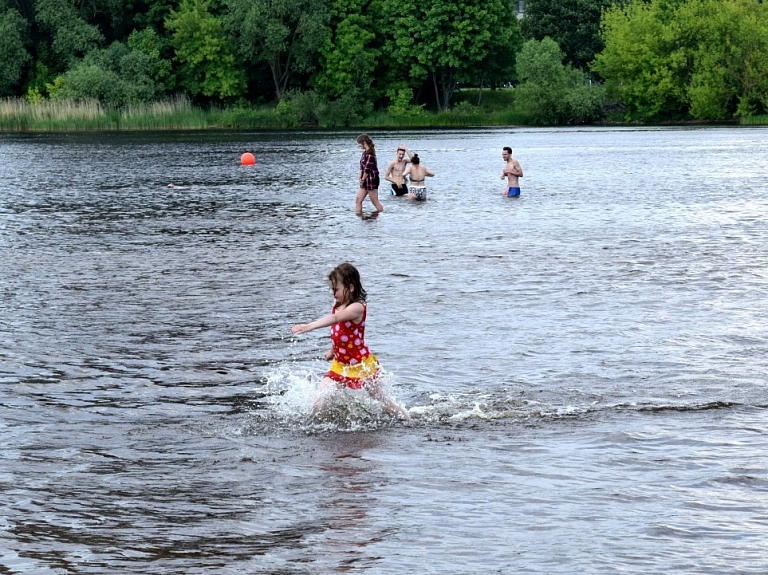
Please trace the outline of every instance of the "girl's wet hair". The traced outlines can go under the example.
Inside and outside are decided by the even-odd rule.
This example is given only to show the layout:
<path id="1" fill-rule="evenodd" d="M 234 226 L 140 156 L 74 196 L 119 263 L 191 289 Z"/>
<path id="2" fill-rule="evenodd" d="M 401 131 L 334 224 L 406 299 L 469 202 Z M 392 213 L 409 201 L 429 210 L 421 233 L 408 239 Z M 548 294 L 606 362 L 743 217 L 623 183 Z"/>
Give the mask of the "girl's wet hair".
<path id="1" fill-rule="evenodd" d="M 366 144 L 368 147 L 368 153 L 373 154 L 371 155 L 376 155 L 375 148 L 374 144 L 370 137 L 366 134 L 362 134 L 357 137 L 357 144 Z"/>
<path id="2" fill-rule="evenodd" d="M 346 262 L 339 265 L 330 272 L 328 276 L 328 280 L 330 284 L 334 289 L 340 285 L 347 287 L 351 285 L 354 289 L 347 294 L 348 300 L 345 304 L 357 302 L 365 303 L 367 300 L 367 293 L 362 286 L 359 271 L 351 264 Z"/>
<path id="3" fill-rule="evenodd" d="M 419 165 L 420 163 L 420 159 L 418 155 L 414 153 L 411 158 L 411 162 L 415 165 Z"/>

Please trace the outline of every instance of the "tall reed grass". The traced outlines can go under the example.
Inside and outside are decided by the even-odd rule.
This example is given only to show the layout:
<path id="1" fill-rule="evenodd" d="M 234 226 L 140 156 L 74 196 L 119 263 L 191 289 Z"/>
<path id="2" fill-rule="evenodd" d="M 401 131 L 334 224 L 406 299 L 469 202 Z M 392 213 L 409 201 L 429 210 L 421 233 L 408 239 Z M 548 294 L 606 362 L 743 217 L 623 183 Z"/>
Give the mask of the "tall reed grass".
<path id="1" fill-rule="evenodd" d="M 22 98 L 8 98 L 0 101 L 0 131 L 43 131 L 48 132 L 140 130 L 190 130 L 217 127 L 211 124 L 212 115 L 192 105 L 188 98 L 182 96 L 166 101 L 133 105 L 120 109 L 106 108 L 96 101 L 75 101 L 63 99 L 45 100 L 34 104 Z"/>
<path id="2" fill-rule="evenodd" d="M 740 125 L 753 126 L 759 126 L 768 125 L 768 115 L 760 115 L 758 116 L 742 117 L 740 121 Z"/>
<path id="3" fill-rule="evenodd" d="M 108 114 L 97 101 L 74 102 L 66 100 L 43 101 L 35 105 L 22 98 L 8 98 L 0 101 L 0 129 L 7 131 L 25 131 L 29 130 L 58 131 L 77 129 L 79 125 L 95 126 L 91 129 L 106 129 L 109 123 Z"/>
<path id="4" fill-rule="evenodd" d="M 120 109 L 107 108 L 96 101 L 75 101 L 62 99 L 46 100 L 36 103 L 20 98 L 7 98 L 0 101 L 0 131 L 9 132 L 139 131 L 227 129 L 232 130 L 285 129 L 308 128 L 289 115 L 279 114 L 276 106 L 218 108 L 203 109 L 193 105 L 187 97 L 181 96 L 167 101 L 133 105 Z M 404 116 L 394 115 L 387 111 L 376 112 L 350 125 L 339 125 L 331 118 L 319 118 L 316 127 L 327 128 L 427 128 L 507 125 L 525 123 L 525 117 L 513 108 L 493 111 L 479 107 L 463 105 L 452 111 L 436 113 L 423 111 Z"/>

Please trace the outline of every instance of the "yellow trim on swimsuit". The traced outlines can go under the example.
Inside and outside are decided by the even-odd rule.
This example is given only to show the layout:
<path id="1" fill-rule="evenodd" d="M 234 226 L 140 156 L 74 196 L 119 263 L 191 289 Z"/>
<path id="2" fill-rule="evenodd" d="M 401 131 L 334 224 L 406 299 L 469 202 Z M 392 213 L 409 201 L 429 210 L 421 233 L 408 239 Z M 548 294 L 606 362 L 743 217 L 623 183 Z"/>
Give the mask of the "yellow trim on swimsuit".
<path id="1" fill-rule="evenodd" d="M 363 358 L 361 363 L 353 365 L 343 364 L 334 358 L 327 375 L 333 379 L 345 383 L 350 387 L 359 388 L 367 380 L 374 378 L 378 374 L 379 368 L 379 364 L 377 358 L 372 354 Z"/>

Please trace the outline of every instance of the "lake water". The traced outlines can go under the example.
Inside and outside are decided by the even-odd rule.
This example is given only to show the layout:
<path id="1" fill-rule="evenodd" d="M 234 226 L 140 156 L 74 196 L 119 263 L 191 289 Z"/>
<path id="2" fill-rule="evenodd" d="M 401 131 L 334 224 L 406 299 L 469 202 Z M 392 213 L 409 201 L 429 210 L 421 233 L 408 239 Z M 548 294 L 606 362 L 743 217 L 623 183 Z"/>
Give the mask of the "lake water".
<path id="1" fill-rule="evenodd" d="M 382 194 L 386 211 L 377 218 L 354 215 L 358 151 L 354 133 L 35 135 L 0 135 L 0 572 L 12 574 L 215 574 L 766 573 L 768 569 L 768 130 L 763 128 L 511 129 L 372 133 L 383 169 L 399 143 L 408 144 L 437 175 L 428 180 L 429 200 L 421 205 Z M 326 369 L 327 329 L 293 337 L 289 327 L 328 314 L 332 302 L 326 274 L 342 260 L 356 264 L 369 295 L 367 342 L 383 364 L 388 391 L 412 414 L 411 423 L 395 422 L 358 393 L 340 393 L 326 422 L 307 418 L 316 387 Z M 521 198 L 503 198 L 501 147 L 511 145 L 525 172 Z M 247 150 L 257 155 L 255 167 L 241 167 L 238 157 Z"/>

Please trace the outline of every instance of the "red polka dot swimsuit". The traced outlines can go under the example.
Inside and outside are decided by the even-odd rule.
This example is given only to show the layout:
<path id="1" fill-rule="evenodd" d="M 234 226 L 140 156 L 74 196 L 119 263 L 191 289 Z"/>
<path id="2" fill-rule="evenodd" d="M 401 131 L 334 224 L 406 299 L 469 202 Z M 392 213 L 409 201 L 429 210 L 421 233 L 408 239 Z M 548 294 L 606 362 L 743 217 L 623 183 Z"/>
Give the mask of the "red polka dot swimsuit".
<path id="1" fill-rule="evenodd" d="M 367 309 L 366 305 L 363 305 L 363 316 L 359 324 L 349 321 L 336 323 L 331 328 L 331 339 L 333 344 L 334 360 L 327 375 L 330 379 L 340 382 L 353 389 L 359 389 L 369 380 L 375 377 L 378 372 L 378 361 L 365 344 L 364 337 Z M 332 313 L 336 314 L 336 306 L 333 306 Z"/>

